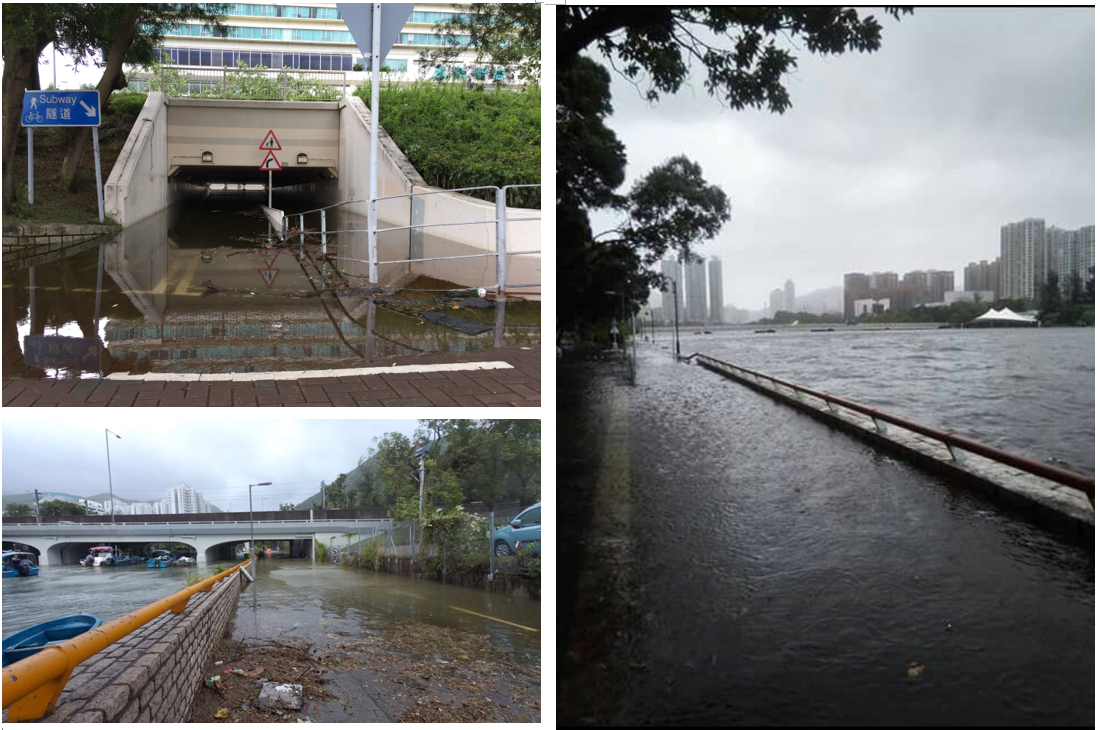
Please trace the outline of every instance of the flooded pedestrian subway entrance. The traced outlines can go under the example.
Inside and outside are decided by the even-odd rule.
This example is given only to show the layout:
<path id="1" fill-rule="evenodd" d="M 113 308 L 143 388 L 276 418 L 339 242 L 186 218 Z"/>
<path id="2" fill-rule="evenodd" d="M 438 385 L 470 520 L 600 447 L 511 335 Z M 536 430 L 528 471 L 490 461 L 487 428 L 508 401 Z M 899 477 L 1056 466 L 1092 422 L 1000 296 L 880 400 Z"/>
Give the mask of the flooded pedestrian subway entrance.
<path id="1" fill-rule="evenodd" d="M 212 150 L 213 167 L 205 168 L 172 141 L 175 131 L 200 122 L 211 111 L 182 100 L 164 112 L 168 155 L 162 201 L 173 203 L 129 223 L 155 206 L 140 201 L 141 191 L 132 176 L 126 188 L 113 170 L 107 196 L 125 229 L 113 239 L 52 261 L 30 255 L 4 265 L 5 353 L 26 347 L 26 337 L 50 338 L 49 347 L 70 338 L 102 347 L 98 364 L 94 354 L 48 375 L 90 377 L 111 373 L 214 373 L 295 371 L 390 365 L 397 359 L 439 355 L 455 358 L 504 347 L 538 348 L 540 341 L 540 264 L 538 255 L 512 255 L 502 295 L 497 296 L 495 257 L 419 261 L 428 258 L 472 256 L 475 245 L 432 225 L 442 216 L 470 219 L 482 238 L 493 236 L 494 205 L 449 193 L 430 205 L 417 197 L 392 197 L 379 203 L 376 284 L 370 284 L 366 205 L 339 206 L 323 215 L 317 209 L 362 196 L 366 187 L 361 104 L 356 100 L 305 104 L 327 146 L 307 149 L 305 168 L 272 173 L 273 191 L 263 190 L 269 176 L 256 168 L 245 178 L 243 164 L 220 166 L 243 151 L 221 147 Z M 428 189 L 394 146 L 383 147 L 378 195 Z M 280 235 L 261 211 L 269 202 L 305 229 L 296 236 Z M 508 223 L 519 250 L 539 250 L 525 236 L 539 227 L 536 222 Z M 256 114 L 247 101 L 227 102 L 238 114 Z M 508 218 L 532 218 L 513 208 Z M 263 157 L 257 143 L 243 146 Z M 292 137 L 281 138 L 289 155 Z M 221 131 L 237 129 L 231 119 Z"/>

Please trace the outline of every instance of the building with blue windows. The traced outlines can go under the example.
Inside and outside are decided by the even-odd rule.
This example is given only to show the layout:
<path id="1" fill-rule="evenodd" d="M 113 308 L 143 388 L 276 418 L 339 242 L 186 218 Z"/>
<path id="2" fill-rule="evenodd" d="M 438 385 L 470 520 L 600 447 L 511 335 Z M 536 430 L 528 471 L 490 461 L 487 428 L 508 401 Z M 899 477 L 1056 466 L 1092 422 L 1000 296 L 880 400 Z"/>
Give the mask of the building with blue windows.
<path id="1" fill-rule="evenodd" d="M 224 34 L 198 24 L 179 24 L 166 33 L 161 53 L 177 66 L 210 68 L 235 67 L 242 63 L 251 68 L 264 68 L 345 72 L 351 90 L 362 80 L 369 79 L 370 63 L 357 47 L 335 4 L 230 4 L 226 19 L 227 30 Z M 509 84 L 514 81 L 506 71 L 476 67 L 474 52 L 464 52 L 455 63 L 446 68 L 419 69 L 416 59 L 425 48 L 445 45 L 444 37 L 435 33 L 436 24 L 448 21 L 458 6 L 451 4 L 417 4 L 383 64 L 398 80 L 407 81 L 428 78 L 471 78 L 477 80 L 494 80 Z M 143 91 L 146 83 L 136 76 L 131 81 L 132 86 Z M 354 71 L 358 64 L 363 71 Z M 469 40 L 460 36 L 460 42 Z"/>

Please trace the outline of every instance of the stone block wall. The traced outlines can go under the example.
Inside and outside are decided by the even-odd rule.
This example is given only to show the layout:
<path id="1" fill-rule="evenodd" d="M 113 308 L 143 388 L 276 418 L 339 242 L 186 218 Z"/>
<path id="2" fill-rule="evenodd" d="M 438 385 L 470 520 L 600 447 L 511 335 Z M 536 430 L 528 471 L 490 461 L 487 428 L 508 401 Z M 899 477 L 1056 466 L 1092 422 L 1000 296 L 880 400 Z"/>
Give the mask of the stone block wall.
<path id="1" fill-rule="evenodd" d="M 75 253 L 85 246 L 105 240 L 120 230 L 119 226 L 100 224 L 66 224 L 55 223 L 35 225 L 14 225 L 4 227 L 2 237 L 3 263 L 8 264 L 26 261 L 26 265 L 36 265 Z"/>
<path id="2" fill-rule="evenodd" d="M 210 593 L 199 592 L 192 597 L 186 609 L 180 614 L 166 613 L 97 654 L 76 668 L 53 711 L 39 722 L 188 722 L 195 696 L 203 680 L 202 673 L 214 643 L 222 634 L 235 607 L 245 579 L 239 573 L 216 585 Z"/>

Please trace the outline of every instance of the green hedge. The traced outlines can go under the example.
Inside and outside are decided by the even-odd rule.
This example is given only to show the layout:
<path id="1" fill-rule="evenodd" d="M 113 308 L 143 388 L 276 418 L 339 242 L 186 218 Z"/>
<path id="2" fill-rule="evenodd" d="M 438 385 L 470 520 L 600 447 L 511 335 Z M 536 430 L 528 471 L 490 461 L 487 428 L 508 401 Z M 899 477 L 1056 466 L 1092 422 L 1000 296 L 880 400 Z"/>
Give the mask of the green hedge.
<path id="1" fill-rule="evenodd" d="M 462 85 L 422 82 L 405 86 L 384 82 L 379 90 L 380 122 L 397 145 L 429 185 L 447 189 L 492 185 L 492 186 L 541 183 L 541 95 L 538 86 L 522 91 L 485 91 L 478 87 L 467 89 Z M 508 204 L 513 207 L 541 208 L 541 188 L 522 188 L 509 192 Z M 354 93 L 370 107 L 370 83 L 364 81 Z M 472 191 L 476 197 L 495 201 L 495 191 Z"/>
<path id="2" fill-rule="evenodd" d="M 132 117 L 136 119 L 144 105 L 148 94 L 129 91 L 116 91 L 109 96 L 107 105 L 109 113 L 122 114 Z"/>

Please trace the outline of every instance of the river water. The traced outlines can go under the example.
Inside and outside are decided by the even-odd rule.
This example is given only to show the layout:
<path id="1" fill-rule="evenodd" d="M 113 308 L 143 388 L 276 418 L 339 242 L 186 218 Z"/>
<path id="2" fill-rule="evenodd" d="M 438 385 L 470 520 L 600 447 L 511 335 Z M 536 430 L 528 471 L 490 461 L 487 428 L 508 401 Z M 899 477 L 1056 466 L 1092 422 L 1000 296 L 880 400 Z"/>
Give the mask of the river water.
<path id="1" fill-rule="evenodd" d="M 294 559 L 259 561 L 257 583 L 242 593 L 231 629 L 233 638 L 284 636 L 302 638 L 322 645 L 334 636 L 357 635 L 362 631 L 383 632 L 396 621 L 422 621 L 488 635 L 493 643 L 518 663 L 537 665 L 541 661 L 540 603 L 522 596 L 509 596 L 404 577 Z M 90 612 L 106 622 L 185 588 L 188 574 L 200 571 L 207 577 L 214 568 L 176 567 L 154 571 L 143 566 L 103 569 L 66 565 L 41 567 L 39 577 L 6 579 L 3 584 L 3 636 L 44 620 L 79 612 Z"/>
<path id="2" fill-rule="evenodd" d="M 756 334 L 750 330 L 717 331 L 712 335 L 681 334 L 681 353 L 697 352 L 845 398 L 1042 461 L 1052 461 L 1073 470 L 1093 473 L 1095 464 L 1095 329 L 1086 328 L 971 329 L 862 331 L 840 327 L 834 332 L 777 329 L 776 334 Z M 658 345 L 669 344 L 671 336 L 659 331 Z"/>

